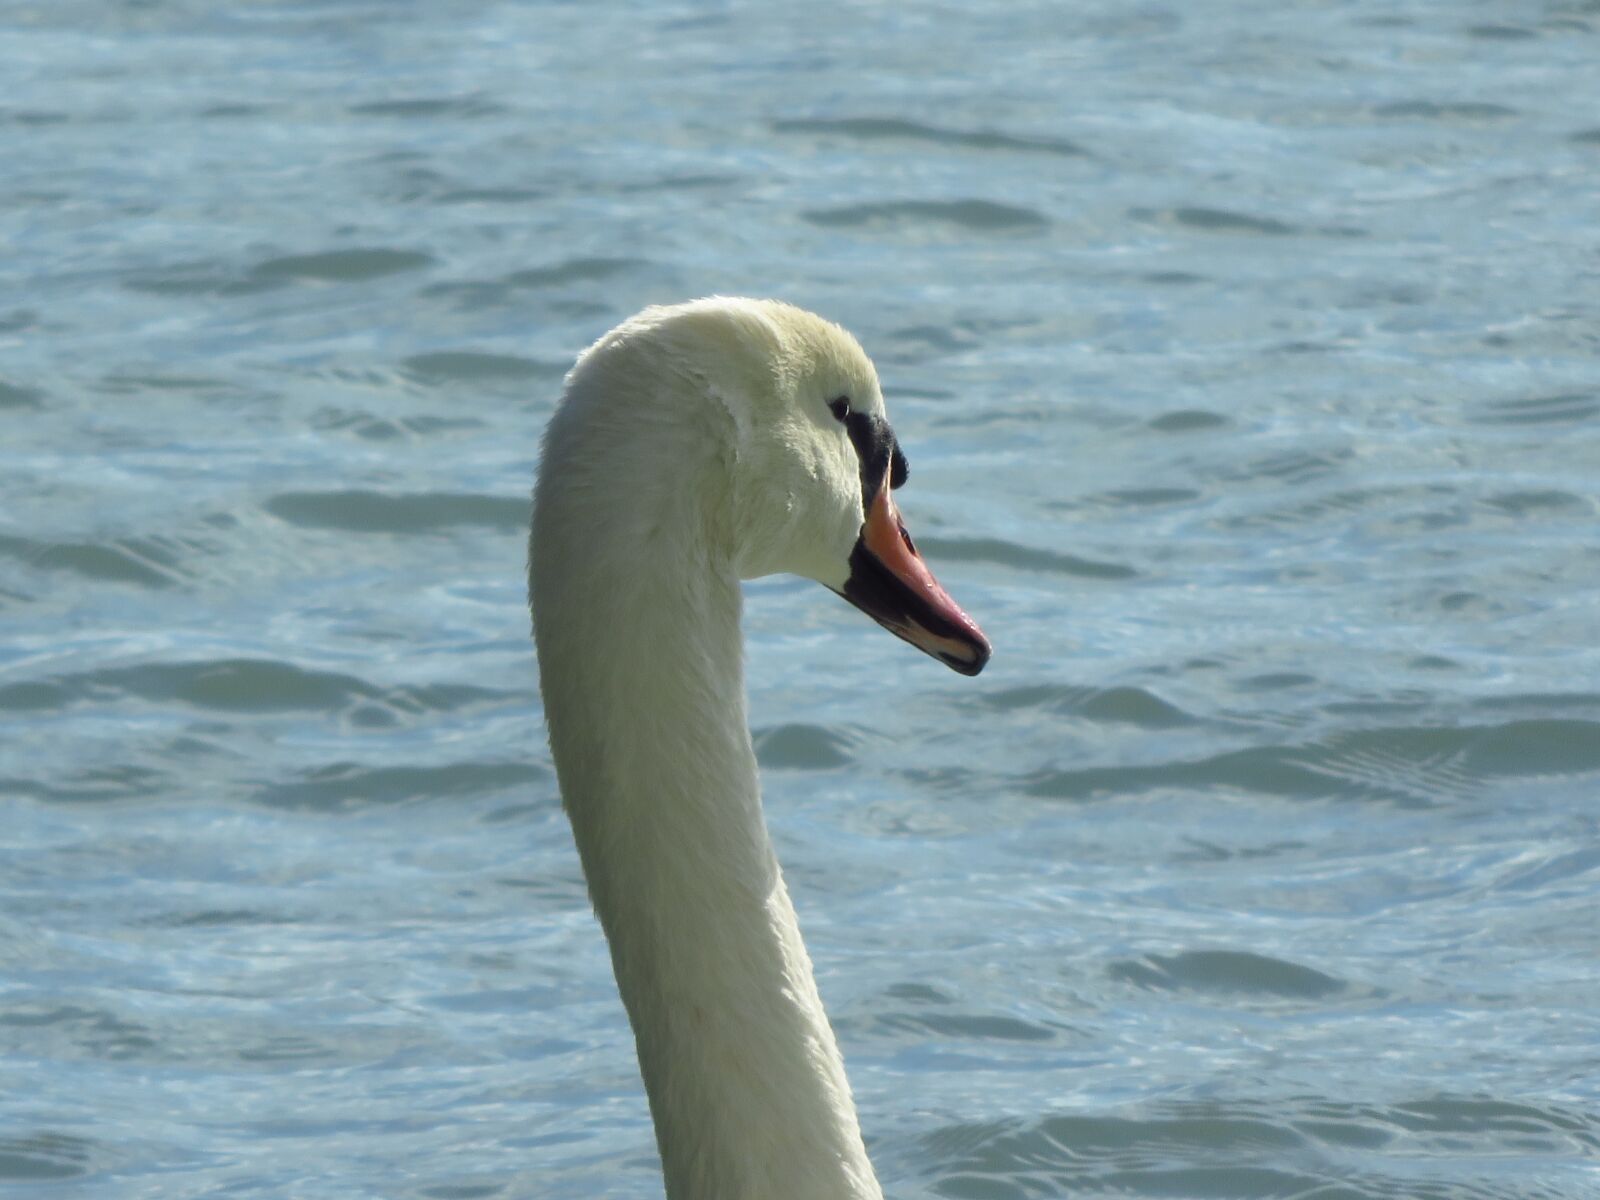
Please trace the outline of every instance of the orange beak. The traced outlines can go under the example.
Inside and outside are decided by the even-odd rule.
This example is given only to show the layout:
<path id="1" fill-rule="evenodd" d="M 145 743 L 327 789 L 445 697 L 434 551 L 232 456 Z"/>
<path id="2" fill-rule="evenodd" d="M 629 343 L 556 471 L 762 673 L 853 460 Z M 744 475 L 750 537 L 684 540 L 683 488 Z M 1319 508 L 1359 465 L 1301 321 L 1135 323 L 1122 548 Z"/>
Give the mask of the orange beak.
<path id="1" fill-rule="evenodd" d="M 870 501 L 861 533 L 850 559 L 851 574 L 840 594 L 895 634 L 964 675 L 977 675 L 991 658 L 992 646 L 981 630 L 939 584 L 919 554 L 892 499 L 888 471 Z"/>

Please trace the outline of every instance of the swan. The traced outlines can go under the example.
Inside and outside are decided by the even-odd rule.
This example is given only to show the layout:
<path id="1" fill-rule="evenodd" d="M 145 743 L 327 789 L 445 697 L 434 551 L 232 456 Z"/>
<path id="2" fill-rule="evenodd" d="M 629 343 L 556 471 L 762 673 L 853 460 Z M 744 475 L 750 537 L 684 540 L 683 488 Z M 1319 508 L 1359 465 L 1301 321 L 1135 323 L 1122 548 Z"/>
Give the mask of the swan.
<path id="1" fill-rule="evenodd" d="M 876 370 L 853 336 L 819 316 L 778 301 L 718 297 L 642 310 L 579 355 L 544 437 L 530 533 L 529 590 L 545 717 L 560 790 L 633 1033 L 670 1200 L 881 1200 L 839 1053 L 762 814 L 742 676 L 741 580 L 786 571 L 820 581 L 900 637 L 965 675 L 977 675 L 992 653 L 984 634 L 933 578 L 902 523 L 890 490 L 904 482 L 909 467 L 887 421 Z"/>

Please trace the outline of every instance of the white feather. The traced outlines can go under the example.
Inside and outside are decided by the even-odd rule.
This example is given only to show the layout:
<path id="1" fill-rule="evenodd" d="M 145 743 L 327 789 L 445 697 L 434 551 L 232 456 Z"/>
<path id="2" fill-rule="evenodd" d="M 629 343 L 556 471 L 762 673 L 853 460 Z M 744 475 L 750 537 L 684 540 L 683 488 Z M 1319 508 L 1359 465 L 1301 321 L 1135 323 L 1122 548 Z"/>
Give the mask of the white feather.
<path id="1" fill-rule="evenodd" d="M 547 721 L 564 801 L 634 1032 L 670 1200 L 858 1200 L 882 1197 L 864 1148 L 844 1069 L 762 815 L 756 763 L 747 727 L 742 672 L 739 580 L 785 570 L 840 587 L 863 518 L 857 459 L 826 402 L 846 394 L 857 411 L 883 412 L 877 374 L 853 337 L 812 314 L 777 302 L 714 298 L 642 312 L 606 335 L 579 358 L 545 438 L 530 541 L 530 593 Z"/>

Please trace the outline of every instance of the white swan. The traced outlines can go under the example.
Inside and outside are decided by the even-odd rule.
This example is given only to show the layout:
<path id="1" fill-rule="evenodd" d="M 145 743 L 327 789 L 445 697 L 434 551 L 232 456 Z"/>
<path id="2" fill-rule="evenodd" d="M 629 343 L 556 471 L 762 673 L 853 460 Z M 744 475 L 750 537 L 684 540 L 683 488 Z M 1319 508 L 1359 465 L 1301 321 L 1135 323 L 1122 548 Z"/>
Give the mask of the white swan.
<path id="1" fill-rule="evenodd" d="M 812 314 L 778 302 L 714 298 L 646 310 L 606 334 L 577 360 L 544 441 L 530 544 L 530 594 L 545 710 L 561 791 L 633 1030 L 670 1200 L 841 1200 L 882 1196 L 866 1154 L 843 1066 L 764 821 L 743 690 L 740 579 L 787 571 L 811 577 L 844 596 L 901 637 L 967 675 L 980 671 L 991 653 L 986 638 L 929 574 L 900 521 L 889 490 L 904 480 L 907 466 L 887 423 L 875 369 L 850 334 Z"/>

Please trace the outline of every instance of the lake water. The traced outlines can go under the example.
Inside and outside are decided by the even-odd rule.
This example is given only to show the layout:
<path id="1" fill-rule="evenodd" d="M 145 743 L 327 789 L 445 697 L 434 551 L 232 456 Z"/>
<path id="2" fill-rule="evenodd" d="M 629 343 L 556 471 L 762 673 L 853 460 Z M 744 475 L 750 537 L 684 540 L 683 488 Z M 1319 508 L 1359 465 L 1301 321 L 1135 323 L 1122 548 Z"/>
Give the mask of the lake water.
<path id="1" fill-rule="evenodd" d="M 990 670 L 968 681 L 917 655 L 815 585 L 780 578 L 749 587 L 750 692 L 771 820 L 884 1183 L 892 1197 L 1575 1198 L 1600 1196 L 1600 19 L 1594 2 L 1082 5 L 161 3 L 14 0 L 0 8 L 0 1191 L 20 1199 L 659 1197 L 653 1138 L 606 952 L 588 908 L 545 748 L 524 596 L 524 527 L 537 438 L 575 353 L 641 305 L 717 292 L 784 296 L 850 326 L 875 358 L 914 474 L 901 503 L 933 567 L 996 643 Z"/>

